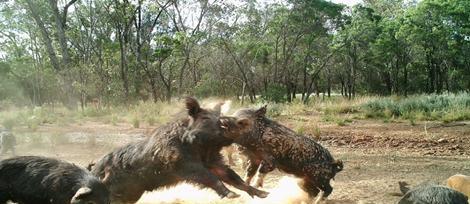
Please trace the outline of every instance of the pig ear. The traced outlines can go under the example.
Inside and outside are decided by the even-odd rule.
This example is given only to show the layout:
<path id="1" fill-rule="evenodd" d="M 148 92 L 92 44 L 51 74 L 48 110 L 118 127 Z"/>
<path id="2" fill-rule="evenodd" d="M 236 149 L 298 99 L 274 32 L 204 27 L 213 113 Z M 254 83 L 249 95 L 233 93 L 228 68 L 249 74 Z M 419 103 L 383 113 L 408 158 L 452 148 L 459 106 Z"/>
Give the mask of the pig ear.
<path id="1" fill-rule="evenodd" d="M 104 183 L 108 182 L 108 181 L 110 177 L 111 172 L 110 167 L 105 167 L 104 172 L 105 174 L 103 178 L 101 179 L 100 179 L 102 183 Z"/>
<path id="2" fill-rule="evenodd" d="M 81 200 L 92 193 L 92 189 L 91 189 L 88 187 L 83 187 L 79 189 L 73 197 L 72 200 L 73 201 Z"/>
<path id="3" fill-rule="evenodd" d="M 266 113 L 267 109 L 267 105 L 264 105 L 264 106 L 255 111 L 256 116 L 260 117 L 264 117 Z"/>
<path id="4" fill-rule="evenodd" d="M 213 107 L 214 114 L 215 113 L 218 115 L 222 114 L 221 113 L 221 108 L 224 104 L 224 102 L 221 102 L 217 104 Z"/>
<path id="5" fill-rule="evenodd" d="M 185 105 L 189 115 L 192 117 L 195 117 L 201 110 L 200 106 L 197 100 L 191 97 L 186 97 L 185 100 Z"/>
<path id="6" fill-rule="evenodd" d="M 410 190 L 408 186 L 409 184 L 403 181 L 400 181 L 398 182 L 400 190 L 402 193 L 403 194 L 405 194 Z"/>
<path id="7" fill-rule="evenodd" d="M 93 161 L 92 161 L 87 165 L 86 169 L 89 171 L 92 171 L 92 168 L 97 164 Z"/>
<path id="8" fill-rule="evenodd" d="M 248 119 L 238 119 L 236 123 L 237 123 L 238 127 L 243 131 L 245 131 L 251 129 L 253 125 L 252 121 Z"/>

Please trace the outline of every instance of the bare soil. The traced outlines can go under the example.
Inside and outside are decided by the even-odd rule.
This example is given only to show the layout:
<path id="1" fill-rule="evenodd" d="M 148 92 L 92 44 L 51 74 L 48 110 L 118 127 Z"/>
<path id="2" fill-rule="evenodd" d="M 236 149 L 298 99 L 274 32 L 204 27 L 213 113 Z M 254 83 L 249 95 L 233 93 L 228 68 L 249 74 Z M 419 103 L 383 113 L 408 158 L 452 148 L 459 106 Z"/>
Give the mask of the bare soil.
<path id="1" fill-rule="evenodd" d="M 315 137 L 320 143 L 327 147 L 335 157 L 344 161 L 345 167 L 343 171 L 338 174 L 332 184 L 334 190 L 329 199 L 328 203 L 396 203 L 399 199 L 398 181 L 406 181 L 412 185 L 427 181 L 442 183 L 448 177 L 458 173 L 470 175 L 470 123 L 464 122 L 449 124 L 443 124 L 436 122 L 419 122 L 413 125 L 406 121 L 385 123 L 381 121 L 371 120 L 356 120 L 344 126 L 339 126 L 335 123 L 323 122 L 316 116 L 300 115 L 295 117 L 279 117 L 280 122 L 294 129 L 296 126 L 314 124 L 320 130 L 320 134 Z M 41 126 L 35 131 L 20 128 L 14 129 L 20 143 L 17 148 L 18 155 L 41 155 L 59 158 L 84 166 L 115 148 L 129 142 L 145 138 L 155 127 L 132 128 L 130 124 L 125 123 L 114 125 L 90 122 L 59 127 L 54 125 Z M 163 203 L 251 203 L 252 199 L 244 195 L 240 198 L 231 200 L 224 199 L 220 200 L 212 191 L 204 191 L 210 194 L 206 200 L 180 201 L 188 192 L 177 192 L 179 199 L 172 201 L 166 201 Z M 267 176 L 265 188 L 268 190 L 279 187 L 279 180 L 286 174 L 276 171 Z M 233 168 L 241 175 L 244 173 L 239 164 Z M 314 136 L 314 132 L 309 128 L 305 134 Z M 35 135 L 41 139 L 32 140 L 30 135 Z M 161 203 L 157 197 L 153 203 Z M 1 159 L 10 155 L 2 155 Z"/>

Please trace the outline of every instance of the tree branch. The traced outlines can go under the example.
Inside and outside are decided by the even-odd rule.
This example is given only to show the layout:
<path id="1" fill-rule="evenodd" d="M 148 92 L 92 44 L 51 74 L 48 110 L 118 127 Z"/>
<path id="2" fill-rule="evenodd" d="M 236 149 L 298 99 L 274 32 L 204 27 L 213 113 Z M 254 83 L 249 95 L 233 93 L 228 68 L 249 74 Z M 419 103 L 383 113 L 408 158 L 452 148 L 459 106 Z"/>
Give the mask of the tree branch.
<path id="1" fill-rule="evenodd" d="M 79 0 L 72 0 L 69 2 L 63 7 L 62 18 L 63 27 L 66 27 L 66 20 L 67 16 L 68 8 L 76 2 Z"/>

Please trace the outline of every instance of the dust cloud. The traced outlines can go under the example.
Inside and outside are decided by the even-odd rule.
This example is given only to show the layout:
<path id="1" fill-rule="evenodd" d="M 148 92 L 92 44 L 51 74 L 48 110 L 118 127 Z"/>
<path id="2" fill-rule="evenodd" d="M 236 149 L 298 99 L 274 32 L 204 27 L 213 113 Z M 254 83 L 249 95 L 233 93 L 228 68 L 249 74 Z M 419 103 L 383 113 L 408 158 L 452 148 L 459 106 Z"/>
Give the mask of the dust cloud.
<path id="1" fill-rule="evenodd" d="M 140 204 L 159 204 L 182 203 L 189 204 L 218 203 L 222 203 L 226 204 L 231 203 L 264 204 L 293 204 L 308 203 L 308 195 L 297 186 L 298 179 L 291 177 L 283 176 L 274 187 L 265 189 L 267 191 L 271 193 L 268 197 L 263 199 L 259 198 L 251 198 L 246 193 L 235 190 L 234 191 L 242 196 L 236 199 L 220 199 L 216 193 L 210 189 L 202 189 L 191 184 L 185 183 L 172 187 L 156 191 L 145 193 L 137 203 Z"/>
<path id="2" fill-rule="evenodd" d="M 165 188 L 161 190 L 150 192 L 145 193 L 137 203 L 140 204 L 159 204 L 182 203 L 192 203 L 197 204 L 208 203 L 212 203 L 220 199 L 218 195 L 214 192 L 209 189 L 202 189 L 194 185 L 186 183 L 184 183 L 173 187 Z"/>
<path id="3" fill-rule="evenodd" d="M 247 203 L 252 204 L 295 204 L 308 203 L 309 199 L 308 198 L 308 194 L 301 189 L 297 184 L 299 180 L 295 178 L 287 176 L 283 176 L 278 182 L 276 186 L 272 188 L 266 190 L 270 193 L 268 197 L 263 199 L 257 198 L 248 201 Z"/>
<path id="4" fill-rule="evenodd" d="M 223 105 L 221 107 L 221 114 L 223 115 L 227 115 L 227 114 L 230 110 L 232 102 L 231 100 L 213 99 L 206 99 L 202 101 L 202 106 L 208 108 L 213 108 L 217 105 L 221 103 L 223 103 Z"/>

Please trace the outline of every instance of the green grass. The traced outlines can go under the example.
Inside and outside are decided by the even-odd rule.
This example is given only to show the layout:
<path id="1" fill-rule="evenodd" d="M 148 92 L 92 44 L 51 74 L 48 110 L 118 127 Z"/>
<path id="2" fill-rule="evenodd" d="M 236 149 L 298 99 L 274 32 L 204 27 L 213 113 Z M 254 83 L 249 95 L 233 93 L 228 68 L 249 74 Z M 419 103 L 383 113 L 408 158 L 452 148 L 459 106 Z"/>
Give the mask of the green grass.
<path id="1" fill-rule="evenodd" d="M 348 100 L 342 97 L 320 98 L 314 98 L 307 104 L 301 103 L 298 99 L 289 104 L 285 103 L 267 103 L 268 107 L 267 116 L 275 118 L 281 116 L 292 116 L 294 117 L 308 113 L 314 113 L 319 114 L 322 122 L 333 122 L 340 126 L 348 125 L 350 119 L 378 119 L 386 123 L 399 120 L 409 120 L 414 125 L 418 121 L 439 121 L 447 123 L 458 121 L 470 120 L 470 93 L 459 93 L 457 94 L 429 94 L 415 95 L 407 97 L 394 96 L 386 97 L 362 96 L 352 100 Z M 260 103 L 254 106 L 259 107 L 265 103 Z M 343 119 L 343 115 L 347 115 L 347 120 Z"/>
<path id="2" fill-rule="evenodd" d="M 127 122 L 131 124 L 135 127 L 140 127 L 145 122 L 151 126 L 167 122 L 179 111 L 184 110 L 182 105 L 177 107 L 173 104 L 146 102 L 140 102 L 129 106 L 117 106 L 97 108 L 91 107 L 85 107 L 84 110 L 79 109 L 71 110 L 59 105 L 50 106 L 46 105 L 41 107 L 15 107 L 13 106 L 6 110 L 0 111 L 0 122 L 1 126 L 10 128 L 17 127 L 25 127 L 32 131 L 36 131 L 40 126 L 48 124 L 54 124 L 62 126 L 66 126 L 73 123 L 77 124 L 81 124 L 85 121 L 99 121 L 108 124 L 116 125 L 122 122 Z"/>
<path id="3" fill-rule="evenodd" d="M 314 137 L 315 139 L 319 139 L 321 136 L 321 129 L 315 124 L 311 122 L 301 122 L 296 126 L 295 131 L 299 134 L 306 135 L 310 135 Z"/>
<path id="4" fill-rule="evenodd" d="M 134 128 L 139 128 L 140 126 L 140 121 L 138 117 L 137 116 L 132 119 L 132 124 Z"/>
<path id="5" fill-rule="evenodd" d="M 406 98 L 394 97 L 385 97 L 377 98 L 365 103 L 361 107 L 361 109 L 365 114 L 367 118 L 399 118 L 407 120 L 412 120 L 425 121 L 423 120 L 448 122 L 466 120 L 470 120 L 470 94 L 466 93 L 460 93 L 458 94 L 448 94 L 438 95 L 434 94 L 428 95 L 417 95 Z"/>
<path id="6" fill-rule="evenodd" d="M 280 117 L 296 120 L 313 116 L 319 117 L 321 121 L 336 124 L 340 126 L 348 125 L 352 120 L 377 119 L 386 123 L 399 120 L 410 121 L 410 124 L 415 124 L 419 121 L 441 121 L 445 123 L 456 121 L 470 120 L 470 94 L 466 93 L 459 94 L 425 95 L 416 95 L 405 98 L 396 96 L 384 97 L 364 96 L 349 100 L 343 97 L 319 98 L 314 97 L 308 104 L 303 104 L 299 98 L 290 103 L 268 103 L 261 100 L 254 104 L 246 103 L 242 105 L 236 100 L 232 101 L 231 108 L 228 114 L 232 114 L 235 110 L 245 107 L 260 107 L 266 104 L 268 108 L 267 116 L 276 119 Z M 155 103 L 149 102 L 140 102 L 127 106 L 113 106 L 97 108 L 87 107 L 83 110 L 69 110 L 57 104 L 40 107 L 19 107 L 11 106 L 7 109 L 0 110 L 0 125 L 10 128 L 19 127 L 24 127 L 35 132 L 41 125 L 52 124 L 63 126 L 70 124 L 81 124 L 85 121 L 97 121 L 115 125 L 119 123 L 127 123 L 135 127 L 146 125 L 152 126 L 169 122 L 179 111 L 184 111 L 184 106 L 180 103 L 169 104 L 161 102 Z M 224 101 L 216 98 L 202 100 L 203 107 L 207 107 L 211 103 Z"/>

